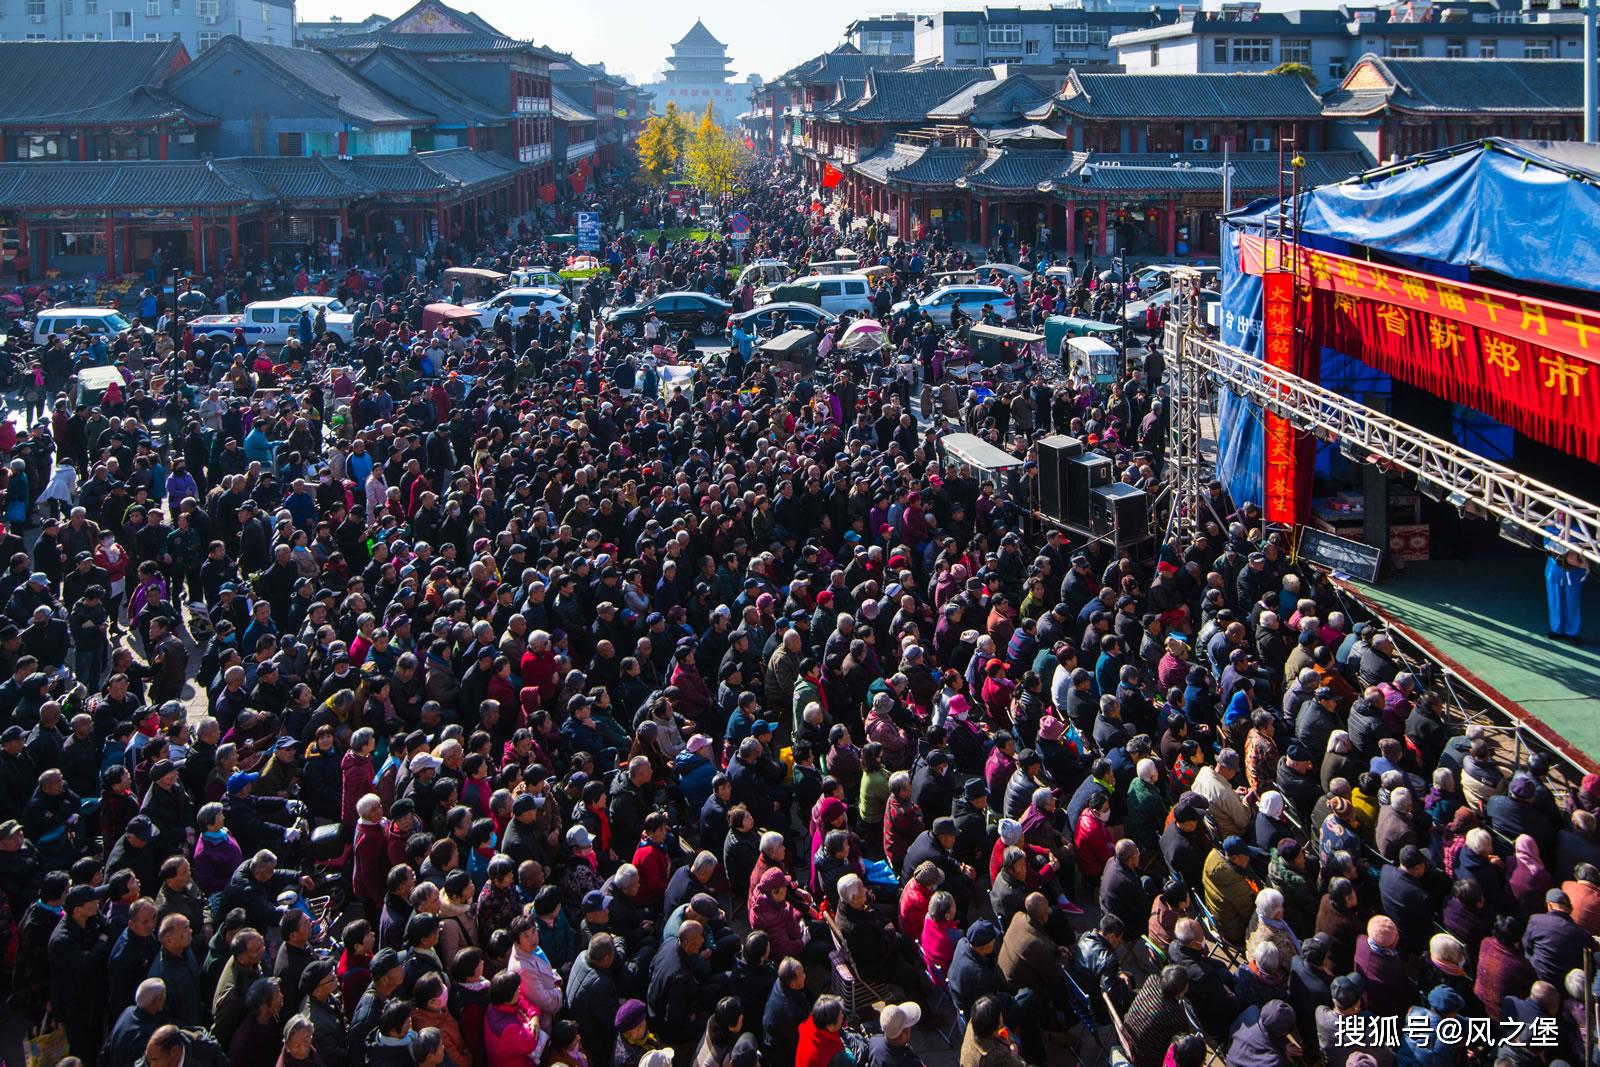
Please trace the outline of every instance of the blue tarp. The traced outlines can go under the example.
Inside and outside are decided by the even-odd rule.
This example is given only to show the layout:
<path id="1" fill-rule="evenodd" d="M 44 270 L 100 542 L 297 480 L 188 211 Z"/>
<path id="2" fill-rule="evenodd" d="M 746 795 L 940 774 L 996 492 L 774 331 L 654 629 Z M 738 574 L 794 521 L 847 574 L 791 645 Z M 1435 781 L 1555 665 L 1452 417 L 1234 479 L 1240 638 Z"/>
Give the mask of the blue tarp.
<path id="1" fill-rule="evenodd" d="M 1264 452 L 1262 415 L 1259 406 L 1222 389 L 1219 394 L 1217 435 L 1218 443 L 1217 478 L 1225 484 L 1236 503 L 1261 502 L 1264 495 Z M 1220 338 L 1224 344 L 1244 351 L 1258 359 L 1261 355 L 1262 279 L 1238 270 L 1238 228 L 1224 223 L 1221 228 L 1222 272 Z"/>
<path id="2" fill-rule="evenodd" d="M 1600 249 L 1586 241 L 1600 217 L 1600 146 L 1563 142 L 1529 142 L 1490 138 L 1410 159 L 1355 180 L 1315 188 L 1300 195 L 1300 240 L 1304 246 L 1337 254 L 1360 255 L 1362 247 L 1379 251 L 1403 266 L 1443 278 L 1467 282 L 1473 269 L 1588 292 L 1600 292 Z M 1260 358 L 1261 281 L 1239 270 L 1236 234 L 1274 229 L 1280 214 L 1275 201 L 1263 198 L 1230 215 L 1223 228 L 1222 341 Z M 1262 425 L 1260 409 L 1223 392 L 1219 405 L 1219 475 L 1237 500 L 1260 500 L 1262 493 Z M 1353 399 L 1392 392 L 1390 377 L 1341 352 L 1322 350 L 1319 384 Z M 1509 427 L 1470 409 L 1458 407 L 1452 434 L 1464 447 L 1496 459 L 1509 458 L 1514 439 Z M 1330 448 L 1319 447 L 1317 470 L 1329 473 Z"/>
<path id="3" fill-rule="evenodd" d="M 1588 240 L 1600 216 L 1600 146 L 1561 142 L 1524 142 L 1491 138 L 1412 159 L 1364 178 L 1309 190 L 1300 196 L 1300 229 L 1305 238 L 1323 237 L 1432 262 L 1418 268 L 1450 276 L 1438 264 L 1492 271 L 1518 280 L 1600 292 L 1600 249 Z M 1229 217 L 1234 222 L 1257 232 L 1278 212 L 1273 201 L 1262 199 Z"/>

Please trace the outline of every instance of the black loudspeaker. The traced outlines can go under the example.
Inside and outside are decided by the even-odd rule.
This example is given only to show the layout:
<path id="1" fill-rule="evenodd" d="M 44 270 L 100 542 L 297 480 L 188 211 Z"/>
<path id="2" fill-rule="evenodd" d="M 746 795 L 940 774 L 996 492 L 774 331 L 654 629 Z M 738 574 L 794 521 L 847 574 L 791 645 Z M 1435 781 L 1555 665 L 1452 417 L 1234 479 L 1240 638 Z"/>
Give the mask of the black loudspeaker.
<path id="1" fill-rule="evenodd" d="M 1149 535 L 1149 505 L 1147 492 L 1139 488 L 1120 481 L 1095 487 L 1090 494 L 1090 522 L 1092 531 L 1097 535 L 1110 535 L 1113 543 L 1119 546 L 1136 542 Z"/>
<path id="2" fill-rule="evenodd" d="M 1090 494 L 1095 487 L 1107 485 L 1112 479 L 1112 462 L 1110 458 L 1101 454 L 1087 453 L 1070 457 L 1066 460 L 1063 487 L 1065 491 L 1065 521 L 1070 525 L 1085 529 L 1090 526 Z"/>
<path id="3" fill-rule="evenodd" d="M 1039 468 L 1039 492 L 1038 511 L 1061 522 L 1065 519 L 1065 474 L 1066 460 L 1083 452 L 1083 445 L 1078 439 L 1062 435 L 1042 437 L 1037 444 Z"/>

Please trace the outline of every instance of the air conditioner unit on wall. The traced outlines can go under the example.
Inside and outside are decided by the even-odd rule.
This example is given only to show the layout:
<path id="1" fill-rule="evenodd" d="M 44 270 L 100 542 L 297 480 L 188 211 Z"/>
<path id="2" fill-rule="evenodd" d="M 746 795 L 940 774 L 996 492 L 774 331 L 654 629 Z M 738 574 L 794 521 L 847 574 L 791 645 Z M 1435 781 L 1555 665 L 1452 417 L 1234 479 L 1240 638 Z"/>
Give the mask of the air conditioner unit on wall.
<path id="1" fill-rule="evenodd" d="M 1252 146 L 1254 151 L 1263 152 L 1271 151 L 1273 147 L 1273 138 L 1256 138 L 1252 140 Z"/>
<path id="2" fill-rule="evenodd" d="M 1190 147 L 1191 151 L 1202 152 L 1209 150 L 1209 139 L 1205 138 L 1192 138 Z"/>
<path id="3" fill-rule="evenodd" d="M 211 16 L 206 16 L 204 20 L 206 25 L 217 25 L 221 20 L 219 15 L 209 15 Z"/>

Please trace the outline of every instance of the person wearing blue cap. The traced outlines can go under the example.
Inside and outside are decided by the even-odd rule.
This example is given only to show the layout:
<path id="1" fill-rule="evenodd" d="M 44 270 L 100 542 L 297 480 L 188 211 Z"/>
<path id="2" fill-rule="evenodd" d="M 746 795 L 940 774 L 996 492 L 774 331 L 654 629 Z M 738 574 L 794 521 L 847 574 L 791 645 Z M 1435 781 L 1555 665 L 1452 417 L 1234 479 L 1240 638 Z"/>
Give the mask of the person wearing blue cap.
<path id="1" fill-rule="evenodd" d="M 1236 945 L 1243 943 L 1250 918 L 1253 913 L 1255 894 L 1246 878 L 1250 863 L 1250 850 L 1244 838 L 1238 835 L 1231 835 L 1206 857 L 1202 874 L 1202 887 L 1205 904 L 1214 916 L 1218 932 L 1224 940 Z"/>

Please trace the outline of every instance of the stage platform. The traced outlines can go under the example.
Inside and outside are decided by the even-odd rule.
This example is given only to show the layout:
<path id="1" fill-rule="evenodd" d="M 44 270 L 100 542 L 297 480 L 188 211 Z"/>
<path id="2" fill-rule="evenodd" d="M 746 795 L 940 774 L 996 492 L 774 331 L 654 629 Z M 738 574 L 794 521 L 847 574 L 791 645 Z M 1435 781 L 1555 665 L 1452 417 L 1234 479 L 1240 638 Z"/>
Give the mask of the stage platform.
<path id="1" fill-rule="evenodd" d="M 1405 572 L 1373 586 L 1351 582 L 1351 591 L 1394 620 L 1473 687 L 1520 718 L 1588 769 L 1600 769 L 1600 579 L 1585 582 L 1581 647 L 1549 638 L 1542 555 L 1506 553 L 1481 556 L 1468 561 L 1434 561 L 1408 564 Z"/>

